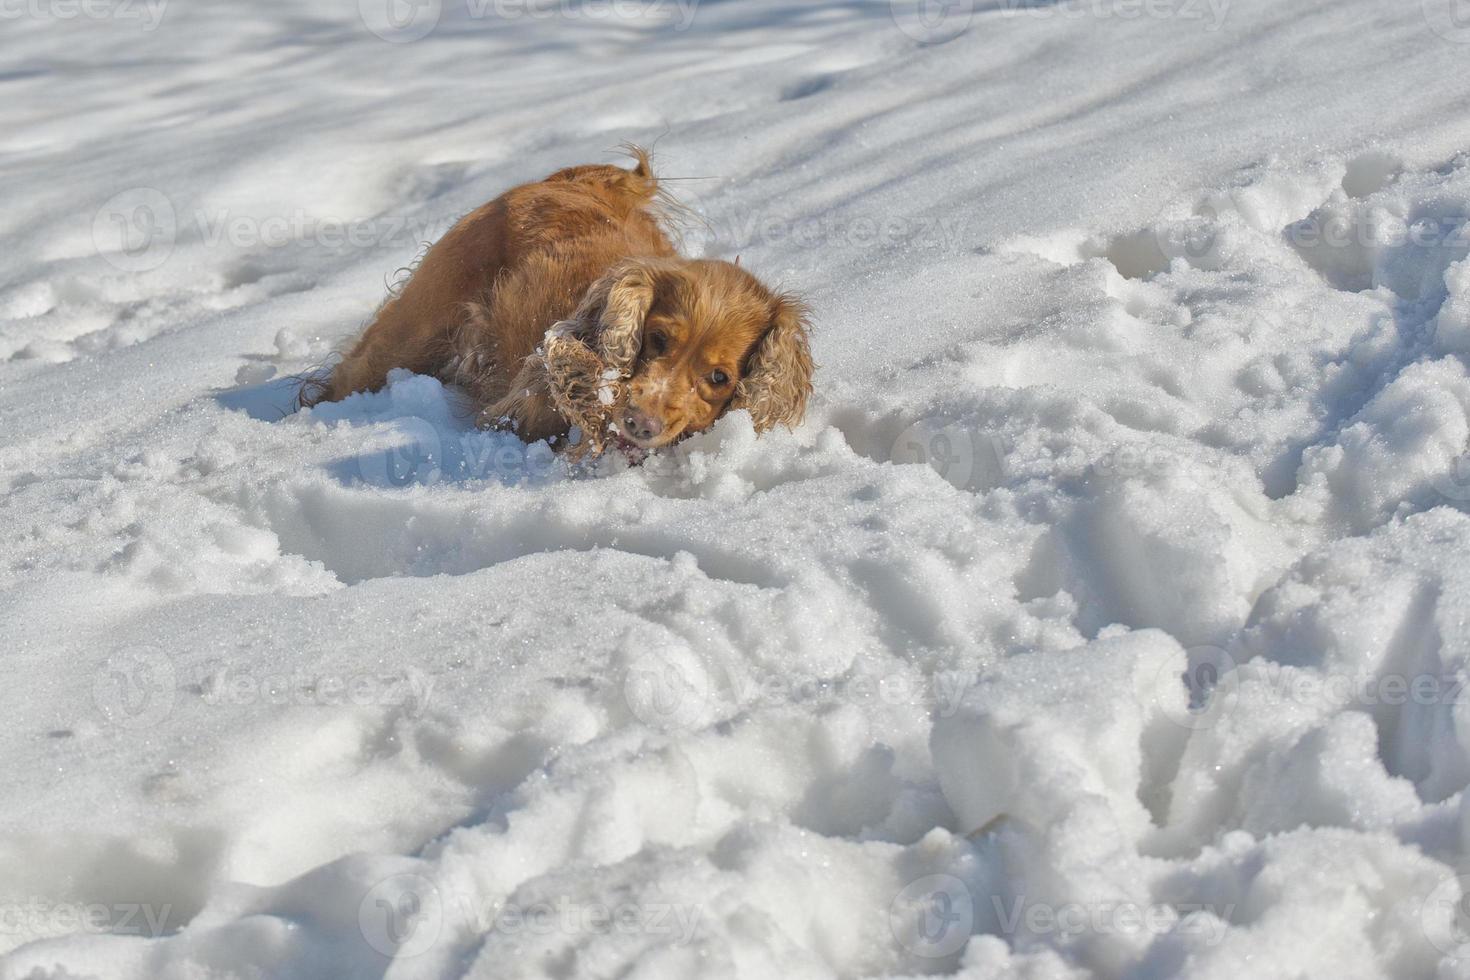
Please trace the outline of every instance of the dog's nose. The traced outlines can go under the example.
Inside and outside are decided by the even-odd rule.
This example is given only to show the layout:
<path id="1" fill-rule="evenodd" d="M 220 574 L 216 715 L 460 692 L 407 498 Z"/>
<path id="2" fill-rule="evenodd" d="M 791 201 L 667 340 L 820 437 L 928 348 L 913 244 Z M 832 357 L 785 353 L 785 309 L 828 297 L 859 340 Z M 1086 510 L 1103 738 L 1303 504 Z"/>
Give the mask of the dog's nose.
<path id="1" fill-rule="evenodd" d="M 630 409 L 624 417 L 624 423 L 629 435 L 633 438 L 641 441 L 650 440 L 658 436 L 663 430 L 664 426 L 660 420 L 650 417 L 639 411 Z"/>

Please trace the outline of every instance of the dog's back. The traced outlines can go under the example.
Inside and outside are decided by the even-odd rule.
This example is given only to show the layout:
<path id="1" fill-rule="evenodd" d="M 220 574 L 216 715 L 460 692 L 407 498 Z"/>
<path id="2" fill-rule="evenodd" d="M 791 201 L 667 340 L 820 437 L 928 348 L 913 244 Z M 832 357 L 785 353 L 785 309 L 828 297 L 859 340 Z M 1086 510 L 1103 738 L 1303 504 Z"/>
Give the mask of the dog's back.
<path id="1" fill-rule="evenodd" d="M 557 171 L 541 182 L 525 185 L 509 193 L 519 198 L 511 207 L 524 212 L 528 232 L 543 240 L 556 241 L 604 232 L 608 223 L 618 225 L 621 231 L 635 238 L 646 236 L 648 244 L 670 254 L 673 250 L 664 233 L 659 207 L 660 197 L 659 180 L 653 175 L 648 154 L 640 148 L 629 148 L 636 164 L 631 170 L 604 164 L 574 166 Z"/>
<path id="2" fill-rule="evenodd" d="M 382 388 L 388 371 L 396 366 L 465 383 L 466 358 L 494 358 L 501 366 L 500 375 L 533 351 L 547 325 L 570 314 L 589 285 L 610 265 L 629 256 L 670 256 L 675 252 L 662 226 L 658 183 L 644 150 L 633 148 L 636 166 L 584 165 L 560 170 L 541 181 L 518 186 L 466 216 L 426 252 L 401 290 L 382 305 L 369 326 L 323 386 L 302 392 L 302 404 L 341 399 L 354 392 Z"/>

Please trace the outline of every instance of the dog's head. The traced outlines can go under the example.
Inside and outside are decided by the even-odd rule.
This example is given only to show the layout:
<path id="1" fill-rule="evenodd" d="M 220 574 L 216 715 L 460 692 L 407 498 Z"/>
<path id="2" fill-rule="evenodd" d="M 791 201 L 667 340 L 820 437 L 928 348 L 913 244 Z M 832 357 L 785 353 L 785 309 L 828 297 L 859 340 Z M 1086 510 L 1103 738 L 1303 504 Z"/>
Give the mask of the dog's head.
<path id="1" fill-rule="evenodd" d="M 612 416 L 624 439 L 642 448 L 656 448 L 708 427 L 729 408 L 748 408 L 758 432 L 778 424 L 795 425 L 801 420 L 811 388 L 812 363 L 808 345 L 805 306 L 797 299 L 769 290 L 746 271 L 731 263 L 711 260 L 637 259 L 620 262 L 592 285 L 574 317 L 577 331 L 600 355 L 606 367 L 623 378 Z"/>

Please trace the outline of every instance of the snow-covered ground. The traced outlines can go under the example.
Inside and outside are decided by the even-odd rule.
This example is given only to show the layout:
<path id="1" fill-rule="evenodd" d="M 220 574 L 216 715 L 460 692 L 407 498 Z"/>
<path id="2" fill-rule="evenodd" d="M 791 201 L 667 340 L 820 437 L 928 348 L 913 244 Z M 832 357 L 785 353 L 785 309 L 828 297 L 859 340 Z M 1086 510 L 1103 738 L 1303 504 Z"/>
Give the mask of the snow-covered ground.
<path id="1" fill-rule="evenodd" d="M 958 972 L 968 977 L 1470 977 L 1470 963 L 1470 649 L 1470 9 L 1465 0 L 1129 0 L 775 3 L 704 0 L 254 0 L 6 0 L 0 3 L 0 592 L 5 680 L 0 698 L 0 978 L 844 977 Z M 393 275 L 461 213 L 516 183 L 609 153 L 624 138 L 646 144 L 701 220 L 685 230 L 687 252 L 732 258 L 813 301 L 819 394 L 805 426 L 757 439 L 741 414 L 642 467 L 571 472 L 543 448 L 468 429 L 437 381 L 401 374 L 387 391 L 288 415 L 288 376 L 319 364 L 365 321 Z"/>

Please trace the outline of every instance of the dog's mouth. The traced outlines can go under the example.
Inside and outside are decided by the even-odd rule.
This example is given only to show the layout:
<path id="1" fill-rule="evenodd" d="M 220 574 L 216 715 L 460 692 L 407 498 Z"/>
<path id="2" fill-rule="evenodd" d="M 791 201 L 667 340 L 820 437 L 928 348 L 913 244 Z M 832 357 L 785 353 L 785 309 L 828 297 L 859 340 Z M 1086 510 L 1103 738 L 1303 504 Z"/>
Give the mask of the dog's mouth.
<path id="1" fill-rule="evenodd" d="M 614 430 L 611 442 L 614 447 L 626 455 L 641 454 L 651 451 L 627 436 L 619 425 Z"/>
<path id="2" fill-rule="evenodd" d="M 641 440 L 628 433 L 626 424 L 619 418 L 612 428 L 612 437 L 611 444 L 632 463 L 639 463 L 661 450 L 675 446 L 689 436 L 690 432 L 682 430 L 674 437 L 666 440 L 657 438 L 649 440 Z"/>
<path id="3" fill-rule="evenodd" d="M 629 422 L 622 418 L 618 418 L 614 428 L 616 441 L 620 448 L 630 448 L 640 450 L 646 453 L 650 453 L 664 447 L 678 442 L 682 434 L 669 439 L 657 436 L 641 439 L 629 431 Z"/>

